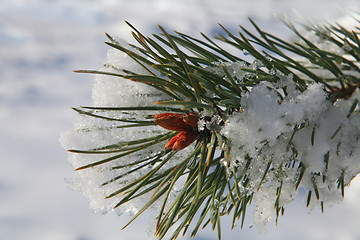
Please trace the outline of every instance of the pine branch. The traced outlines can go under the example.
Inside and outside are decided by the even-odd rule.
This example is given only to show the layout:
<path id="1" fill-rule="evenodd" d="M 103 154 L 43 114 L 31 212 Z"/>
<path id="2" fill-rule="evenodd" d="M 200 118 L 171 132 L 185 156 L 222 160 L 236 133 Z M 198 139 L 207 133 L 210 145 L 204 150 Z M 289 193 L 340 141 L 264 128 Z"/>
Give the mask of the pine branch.
<path id="1" fill-rule="evenodd" d="M 113 154 L 76 168 L 78 172 L 103 166 L 110 166 L 109 171 L 121 171 L 102 184 L 102 188 L 118 182 L 120 187 L 108 194 L 107 199 L 122 197 L 113 207 L 118 208 L 136 199 L 151 195 L 128 224 L 157 202 L 161 202 L 155 233 L 161 240 L 172 231 L 171 239 L 176 239 L 181 233 L 186 234 L 191 227 L 191 237 L 196 235 L 201 226 L 211 225 L 213 230 L 217 229 L 219 240 L 221 236 L 221 216 L 233 214 L 232 228 L 239 220 L 243 228 L 247 210 L 253 199 L 265 192 L 274 198 L 272 203 L 277 222 L 279 216 L 284 214 L 285 206 L 290 200 L 289 191 L 294 195 L 300 186 L 308 191 L 306 205 L 310 206 L 312 197 L 324 209 L 323 191 L 340 191 L 344 198 L 344 188 L 359 171 L 344 167 L 330 171 L 341 156 L 352 160 L 359 157 L 356 145 L 359 140 L 359 129 L 355 129 L 352 136 L 353 146 L 343 147 L 342 142 L 348 143 L 350 139 L 347 135 L 348 123 L 359 118 L 358 90 L 360 82 L 359 74 L 360 44 L 358 29 L 350 30 L 338 25 L 326 25 L 322 27 L 311 25 L 304 26 L 307 31 L 314 32 L 319 41 L 310 40 L 304 32 L 299 30 L 289 21 L 283 21 L 298 38 L 298 42 L 289 42 L 262 30 L 253 20 L 249 19 L 256 33 L 243 27 L 236 36 L 220 24 L 224 34 L 219 34 L 214 40 L 204 34 L 202 40 L 177 32 L 171 34 L 159 25 L 160 35 L 145 36 L 128 22 L 137 44 L 125 46 L 107 33 L 109 47 L 124 53 L 146 73 L 135 72 L 131 69 L 123 69 L 109 64 L 106 71 L 81 70 L 76 72 L 97 74 L 144 84 L 167 96 L 167 100 L 160 99 L 150 106 L 97 106 L 74 108 L 80 115 L 114 123 L 109 129 L 121 129 L 136 128 L 151 129 L 159 126 L 171 131 L 131 140 L 117 142 L 86 150 L 72 149 L 71 153 L 94 154 Z M 266 137 L 250 145 L 254 134 L 261 136 L 268 126 L 255 123 L 257 130 L 250 133 L 253 122 L 243 120 L 251 116 L 253 96 L 258 90 L 255 100 L 268 96 L 275 111 L 286 110 L 276 121 L 289 121 L 275 137 Z M 336 102 L 351 101 L 340 105 L 347 109 L 346 123 L 338 121 L 327 130 L 332 132 L 326 141 L 337 142 L 336 149 L 328 148 L 320 157 L 321 167 L 316 168 L 306 157 L 307 153 L 299 142 L 306 135 L 309 148 L 315 149 L 322 144 L 323 130 L 321 114 L 325 115 L 337 107 Z M 296 121 L 286 120 L 294 108 L 320 84 L 321 91 L 314 92 L 320 97 L 325 96 L 323 113 L 303 113 L 304 117 Z M 220 43 L 227 44 L 241 50 L 253 58 L 254 62 L 245 61 L 220 47 Z M 135 154 L 140 153 L 160 144 L 169 139 L 163 151 L 137 159 Z M 246 123 L 249 141 L 239 142 L 240 136 L 232 136 Z M 322 41 L 337 46 L 337 50 L 323 48 Z M 130 158 L 134 161 L 119 164 L 119 159 Z M 181 159 L 175 166 L 170 163 L 177 157 Z M 139 178 L 131 179 L 129 175 L 141 173 Z M 140 119 L 136 117 L 139 112 L 147 113 Z M 176 184 L 181 185 L 181 190 L 174 191 Z M 333 171 L 339 173 L 334 179 Z M 128 112 L 134 113 L 127 118 Z"/>

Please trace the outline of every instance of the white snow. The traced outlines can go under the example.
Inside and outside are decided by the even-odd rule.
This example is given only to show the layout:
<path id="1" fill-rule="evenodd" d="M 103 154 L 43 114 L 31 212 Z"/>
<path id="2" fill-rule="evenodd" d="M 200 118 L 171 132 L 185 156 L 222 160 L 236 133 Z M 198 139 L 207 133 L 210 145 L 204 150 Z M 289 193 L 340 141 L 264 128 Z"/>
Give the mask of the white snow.
<path id="1" fill-rule="evenodd" d="M 119 36 L 131 42 L 131 31 L 122 21 L 127 19 L 146 35 L 157 31 L 156 23 L 195 36 L 201 31 L 213 36 L 219 30 L 218 21 L 233 31 L 238 30 L 238 24 L 249 26 L 246 17 L 250 16 L 256 19 L 257 23 L 272 33 L 285 37 L 288 33 L 282 25 L 272 17 L 272 13 L 281 14 L 294 8 L 303 16 L 334 20 L 347 15 L 341 9 L 359 10 L 358 0 L 310 1 L 277 1 L 273 0 L 244 2 L 236 1 L 163 1 L 159 0 L 145 1 L 138 0 L 128 1 L 103 0 L 99 1 L 81 0 L 77 1 L 15 0 L 2 0 L 0 7 L 0 117 L 1 125 L 0 130 L 2 165 L 0 172 L 0 238 L 9 240 L 26 239 L 32 240 L 63 239 L 83 240 L 88 239 L 143 239 L 149 224 L 147 219 L 136 222 L 125 231 L 118 231 L 129 220 L 128 216 L 107 215 L 93 214 L 89 207 L 89 201 L 76 192 L 69 190 L 63 178 L 73 177 L 73 167 L 67 163 L 67 155 L 58 142 L 59 134 L 74 127 L 73 118 L 77 115 L 69 107 L 91 104 L 92 76 L 75 74 L 70 71 L 76 69 L 98 69 L 99 63 L 105 58 L 106 50 L 104 32 Z M 359 178 L 355 178 L 346 189 L 344 202 L 326 209 L 324 215 L 315 210 L 308 216 L 301 198 L 304 194 L 300 192 L 292 204 L 288 205 L 285 216 L 280 218 L 278 228 L 270 223 L 266 235 L 259 235 L 255 229 L 230 230 L 231 219 L 223 219 L 223 239 L 245 238 L 250 239 L 358 239 L 360 235 L 358 225 L 359 207 Z M 214 233 L 209 229 L 199 232 L 197 239 L 216 239 Z M 251 222 L 250 216 L 244 223 L 248 227 Z M 342 130 L 351 132 L 351 127 Z M 345 17 L 341 21 L 350 22 Z"/>
<path id="2" fill-rule="evenodd" d="M 289 87 L 283 101 L 279 103 L 280 99 L 274 85 L 271 91 L 269 85 L 260 83 L 242 96 L 241 104 L 243 111 L 232 114 L 226 122 L 221 132 L 226 137 L 230 139 L 232 148 L 230 165 L 239 167 L 239 173 L 243 170 L 243 166 L 247 161 L 245 156 L 249 155 L 252 159 L 248 173 L 250 185 L 246 190 L 254 193 L 256 208 L 254 219 L 255 223 L 262 225 L 275 214 L 274 208 L 269 206 L 274 205 L 276 189 L 282 181 L 281 199 L 285 205 L 292 201 L 295 194 L 294 187 L 298 178 L 297 172 L 292 168 L 284 167 L 292 157 L 292 151 L 288 151 L 288 145 L 292 135 L 294 127 L 298 126 L 305 122 L 309 124 L 298 130 L 291 141 L 297 153 L 295 160 L 300 161 L 307 167 L 300 186 L 307 190 L 314 192 L 313 181 L 314 177 L 320 194 L 319 201 L 323 201 L 325 205 L 333 205 L 341 200 L 340 193 L 337 189 L 337 182 L 343 171 L 346 185 L 359 173 L 360 169 L 358 150 L 360 131 L 360 117 L 358 113 L 354 113 L 351 117 L 347 118 L 352 102 L 360 97 L 359 91 L 356 91 L 350 99 L 337 102 L 333 105 L 328 101 L 322 85 L 316 83 L 312 84 L 302 94 L 297 90 L 289 92 Z M 267 186 L 257 189 L 265 171 L 267 164 L 271 159 L 274 170 L 266 179 Z M 324 173 L 326 180 L 323 184 L 320 177 L 315 177 L 316 173 Z M 326 153 L 329 153 L 329 161 L 326 171 L 324 160 Z M 314 144 L 310 143 L 313 129 L 315 129 Z M 340 125 L 342 128 L 337 135 L 332 137 Z M 316 200 L 312 200 L 312 206 L 319 205 Z M 286 78 L 287 84 L 293 84 Z"/>

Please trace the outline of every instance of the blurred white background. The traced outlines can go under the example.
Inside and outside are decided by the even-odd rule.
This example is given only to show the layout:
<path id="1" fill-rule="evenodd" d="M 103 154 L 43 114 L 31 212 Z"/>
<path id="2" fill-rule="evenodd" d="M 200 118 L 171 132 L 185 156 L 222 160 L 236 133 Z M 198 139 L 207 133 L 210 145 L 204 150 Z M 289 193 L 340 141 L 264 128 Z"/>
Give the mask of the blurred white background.
<path id="1" fill-rule="evenodd" d="M 181 0 L 97 0 L 0 0 L 0 154 L 1 158 L 0 177 L 0 239 L 9 240 L 103 240 L 130 240 L 147 239 L 149 224 L 140 219 L 123 232 L 119 230 L 129 220 L 129 216 L 101 215 L 90 210 L 86 199 L 79 194 L 68 189 L 64 179 L 72 177 L 73 169 L 67 161 L 67 154 L 58 142 L 59 134 L 72 128 L 72 120 L 75 114 L 69 107 L 81 105 L 89 105 L 91 101 L 92 76 L 72 73 L 72 69 L 96 69 L 105 57 L 107 48 L 103 41 L 106 40 L 104 32 L 120 36 L 131 42 L 130 29 L 125 25 L 124 20 L 129 21 L 145 34 L 157 32 L 156 24 L 196 36 L 200 31 L 212 36 L 219 30 L 218 22 L 235 32 L 239 24 L 249 26 L 247 17 L 252 17 L 263 29 L 285 38 L 289 37 L 289 33 L 279 21 L 274 18 L 272 14 L 309 17 L 318 22 L 339 20 L 344 21 L 350 10 L 360 11 L 359 0 L 257 0 L 247 1 L 225 0 Z M 273 220 L 269 224 L 266 234 L 259 234 L 257 230 L 249 227 L 251 223 L 251 210 L 243 230 L 238 227 L 231 231 L 230 219 L 223 219 L 223 239 L 269 239 L 353 240 L 360 239 L 359 217 L 360 213 L 360 182 L 358 176 L 346 190 L 345 199 L 342 203 L 326 209 L 323 215 L 318 208 L 309 214 L 301 197 L 288 206 L 277 227 Z M 196 236 L 198 240 L 217 240 L 216 234 L 207 228 Z"/>

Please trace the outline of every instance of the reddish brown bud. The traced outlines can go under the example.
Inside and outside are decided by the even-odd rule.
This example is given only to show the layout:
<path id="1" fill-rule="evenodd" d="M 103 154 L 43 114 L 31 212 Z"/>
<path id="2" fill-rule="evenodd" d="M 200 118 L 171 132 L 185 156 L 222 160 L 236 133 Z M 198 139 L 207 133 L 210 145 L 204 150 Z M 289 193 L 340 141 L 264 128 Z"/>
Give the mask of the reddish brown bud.
<path id="1" fill-rule="evenodd" d="M 358 86 L 359 88 L 359 83 L 354 83 L 356 84 L 349 84 L 340 88 L 338 87 L 333 87 L 333 89 L 329 91 L 328 92 L 330 96 L 333 103 L 338 99 L 348 99 L 352 96 L 355 91 Z"/>
<path id="2" fill-rule="evenodd" d="M 155 118 L 155 123 L 164 128 L 169 130 L 178 131 L 185 131 L 190 129 L 190 126 L 186 123 L 183 120 L 184 115 L 183 114 L 173 113 L 159 113 L 161 114 L 157 114 L 153 115 L 154 120 Z"/>
<path id="3" fill-rule="evenodd" d="M 165 145 L 165 149 L 171 149 L 171 147 L 173 151 L 178 151 L 185 148 L 197 139 L 198 135 L 195 128 L 197 126 L 198 116 L 192 112 L 186 115 L 177 113 L 162 113 L 153 115 L 155 123 L 164 128 L 170 130 L 177 131 L 181 132 L 176 135 Z"/>
<path id="4" fill-rule="evenodd" d="M 198 117 L 194 112 L 190 112 L 190 113 L 184 116 L 183 117 L 183 121 L 189 125 L 194 127 L 197 126 L 198 118 Z"/>
<path id="5" fill-rule="evenodd" d="M 183 149 L 190 145 L 190 144 L 196 140 L 198 136 L 197 135 L 194 131 L 182 131 L 176 135 L 165 145 L 165 149 L 170 149 L 171 147 L 173 151 L 178 151 Z"/>
<path id="6" fill-rule="evenodd" d="M 164 148 L 165 150 L 173 148 L 173 146 L 177 140 L 181 137 L 181 133 L 183 132 L 181 132 L 179 133 L 169 140 L 169 141 L 165 146 Z"/>

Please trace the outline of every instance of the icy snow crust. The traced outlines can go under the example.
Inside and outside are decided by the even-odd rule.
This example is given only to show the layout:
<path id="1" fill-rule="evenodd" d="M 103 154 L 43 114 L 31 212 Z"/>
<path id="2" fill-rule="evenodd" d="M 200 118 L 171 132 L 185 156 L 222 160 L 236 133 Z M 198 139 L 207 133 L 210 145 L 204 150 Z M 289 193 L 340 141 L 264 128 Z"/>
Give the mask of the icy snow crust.
<path id="1" fill-rule="evenodd" d="M 300 162 L 305 170 L 299 188 L 312 192 L 310 209 L 320 204 L 331 205 L 342 200 L 340 184 L 342 177 L 345 186 L 360 172 L 359 156 L 360 118 L 358 107 L 352 114 L 348 113 L 354 101 L 360 98 L 358 89 L 349 100 L 339 100 L 333 104 L 327 99 L 323 84 L 311 83 L 303 93 L 296 87 L 291 76 L 281 76 L 281 80 L 275 83 L 260 83 L 241 96 L 241 108 L 227 119 L 224 126 L 220 128 L 221 117 L 204 111 L 203 116 L 211 116 L 212 121 L 205 124 L 199 123 L 199 130 L 206 128 L 218 131 L 231 142 L 231 157 L 224 168 L 236 166 L 239 172 L 243 171 L 249 157 L 252 159 L 247 174 L 250 183 L 246 186 L 239 182 L 240 190 L 244 193 L 254 192 L 254 223 L 262 231 L 267 222 L 276 215 L 274 207 L 277 192 L 281 185 L 281 193 L 278 206 L 282 208 L 295 199 L 297 192 L 296 186 L 299 179 Z M 112 211 L 114 206 L 123 198 L 119 195 L 106 199 L 105 197 L 150 171 L 153 167 L 146 168 L 128 175 L 122 179 L 100 187 L 105 182 L 130 170 L 132 168 L 112 169 L 112 167 L 128 163 L 151 156 L 163 149 L 164 143 L 159 143 L 136 153 L 102 165 L 76 172 L 69 184 L 88 198 L 92 209 L 104 213 Z M 79 115 L 74 124 L 74 130 L 64 134 L 60 139 L 65 149 L 92 149 L 115 143 L 153 136 L 167 131 L 157 126 L 118 129 L 114 127 L 114 123 Z M 147 85 L 111 76 L 98 75 L 95 80 L 93 91 L 93 106 L 152 106 L 154 102 L 168 99 L 164 94 Z M 124 53 L 111 48 L 101 71 L 108 71 L 119 73 L 124 69 L 141 74 L 148 74 L 145 70 Z M 71 154 L 69 159 L 75 168 L 115 155 L 113 154 L 103 155 Z M 133 215 L 138 212 L 148 200 L 152 193 L 151 192 L 115 209 L 119 213 L 128 212 Z M 178 165 L 193 149 L 189 147 L 178 152 L 172 160 L 165 165 L 164 169 Z M 223 64 L 241 79 L 246 73 L 237 70 L 246 66 L 241 61 L 232 64 L 218 63 Z M 142 111 L 131 114 L 134 118 L 140 119 L 155 113 Z M 175 186 L 169 202 L 175 197 L 177 189 L 181 189 L 181 180 Z M 115 111 L 107 113 L 109 117 L 121 117 L 121 113 Z M 261 67 L 261 63 L 255 62 L 249 67 L 253 69 Z M 263 176 L 270 161 L 271 166 L 264 180 Z M 213 67 L 212 71 L 216 74 L 220 67 Z M 152 208 L 159 208 L 160 200 Z M 124 47 L 127 43 L 120 41 Z"/>
<path id="2" fill-rule="evenodd" d="M 298 166 L 300 161 L 306 169 L 299 187 L 313 192 L 310 208 L 317 206 L 322 202 L 326 205 L 331 205 L 342 200 L 341 192 L 338 188 L 340 176 L 344 175 L 344 185 L 348 184 L 360 171 L 359 153 L 360 119 L 358 112 L 349 115 L 349 111 L 353 102 L 360 97 L 359 91 L 355 92 L 349 100 L 341 100 L 332 105 L 328 100 L 321 84 L 313 83 L 303 92 L 298 91 L 290 77 L 284 77 L 280 85 L 260 84 L 252 88 L 251 92 L 243 94 L 241 102 L 242 110 L 230 116 L 221 132 L 226 137 L 230 139 L 232 144 L 230 166 L 237 166 L 241 172 L 247 161 L 246 158 L 247 154 L 252 159 L 247 175 L 250 180 L 246 188 L 240 185 L 245 192 L 255 192 L 255 210 L 254 221 L 260 228 L 275 215 L 274 207 L 277 189 L 281 184 L 280 207 L 285 206 L 293 200 L 297 193 L 295 187 L 299 178 Z M 257 190 L 261 181 L 269 161 L 271 161 L 271 167 L 261 188 Z M 284 86 L 288 95 L 283 95 L 283 100 L 278 96 Z M 319 199 L 316 199 L 314 185 L 316 184 L 319 194 Z M 326 164 L 326 157 L 327 153 L 329 157 Z M 326 176 L 325 183 L 322 176 Z M 295 167 L 288 167 L 294 164 Z"/>

